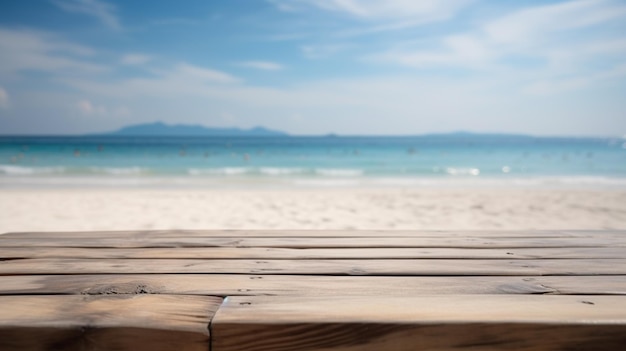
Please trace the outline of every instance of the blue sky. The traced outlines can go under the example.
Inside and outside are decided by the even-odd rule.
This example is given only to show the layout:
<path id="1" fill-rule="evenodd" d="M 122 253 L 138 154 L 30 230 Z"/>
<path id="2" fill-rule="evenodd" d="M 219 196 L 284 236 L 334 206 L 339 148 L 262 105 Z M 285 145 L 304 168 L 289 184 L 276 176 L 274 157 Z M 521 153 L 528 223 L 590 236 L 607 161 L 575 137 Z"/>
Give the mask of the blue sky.
<path id="1" fill-rule="evenodd" d="M 25 0 L 0 3 L 0 134 L 73 134 L 112 130 L 128 124 L 158 121 L 248 128 L 260 125 L 297 134 L 415 134 L 452 131 L 509 132 L 542 135 L 626 135 L 626 2 L 619 0 L 531 1 L 427 0 L 262 0 L 184 1 Z"/>

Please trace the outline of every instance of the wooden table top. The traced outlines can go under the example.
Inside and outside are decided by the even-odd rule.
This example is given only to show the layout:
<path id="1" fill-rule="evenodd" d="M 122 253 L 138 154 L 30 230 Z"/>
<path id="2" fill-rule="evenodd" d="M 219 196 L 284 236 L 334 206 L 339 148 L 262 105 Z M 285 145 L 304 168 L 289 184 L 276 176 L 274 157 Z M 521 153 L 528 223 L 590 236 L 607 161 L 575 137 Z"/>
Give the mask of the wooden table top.
<path id="1" fill-rule="evenodd" d="M 160 231 L 20 233 L 0 235 L 0 350 L 253 350 L 596 350 L 626 350 L 626 231 L 185 231 Z"/>

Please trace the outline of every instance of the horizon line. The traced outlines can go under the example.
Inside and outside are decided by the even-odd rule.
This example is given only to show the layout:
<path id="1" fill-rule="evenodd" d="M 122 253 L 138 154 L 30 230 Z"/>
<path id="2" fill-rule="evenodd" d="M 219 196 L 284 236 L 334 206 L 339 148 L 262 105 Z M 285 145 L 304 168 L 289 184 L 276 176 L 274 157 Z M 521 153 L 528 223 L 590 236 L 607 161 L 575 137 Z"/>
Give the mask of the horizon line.
<path id="1" fill-rule="evenodd" d="M 527 133 L 503 132 L 477 132 L 471 131 L 435 132 L 431 132 L 415 134 L 341 134 L 332 132 L 321 134 L 294 134 L 280 131 L 284 135 L 231 135 L 176 134 L 151 134 L 122 135 L 112 132 L 90 133 L 60 134 L 4 134 L 0 133 L 0 137 L 99 137 L 123 137 L 132 138 L 163 137 L 214 137 L 222 138 L 226 137 L 231 138 L 277 138 L 300 137 L 322 137 L 326 138 L 363 137 L 416 137 L 439 136 L 450 136 L 454 135 L 461 136 L 483 135 L 494 136 L 528 137 L 535 138 L 591 138 L 614 139 L 626 139 L 626 134 L 622 135 L 592 135 L 570 134 L 562 134 L 558 135 L 552 134 L 542 135 Z"/>

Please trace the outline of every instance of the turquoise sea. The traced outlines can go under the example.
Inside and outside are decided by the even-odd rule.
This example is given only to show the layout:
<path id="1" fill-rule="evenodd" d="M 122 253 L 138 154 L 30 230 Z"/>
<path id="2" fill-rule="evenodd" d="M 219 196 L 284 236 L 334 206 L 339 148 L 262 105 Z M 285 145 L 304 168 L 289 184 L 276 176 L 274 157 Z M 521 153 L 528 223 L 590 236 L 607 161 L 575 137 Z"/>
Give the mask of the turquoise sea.
<path id="1" fill-rule="evenodd" d="M 626 138 L 578 138 L 459 134 L 406 137 L 303 137 L 297 136 L 275 137 L 128 137 L 98 136 L 54 137 L 0 137 L 0 187 L 117 186 L 198 186 L 202 187 L 255 186 L 406 186 L 503 184 L 538 185 L 590 185 L 626 186 Z"/>

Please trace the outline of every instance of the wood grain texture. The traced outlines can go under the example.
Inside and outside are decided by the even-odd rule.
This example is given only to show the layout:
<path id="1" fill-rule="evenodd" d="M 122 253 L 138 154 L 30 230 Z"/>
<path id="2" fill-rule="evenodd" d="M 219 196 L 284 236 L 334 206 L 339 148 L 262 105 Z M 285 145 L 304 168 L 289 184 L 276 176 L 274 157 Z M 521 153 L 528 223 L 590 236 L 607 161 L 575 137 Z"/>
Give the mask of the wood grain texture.
<path id="1" fill-rule="evenodd" d="M 282 296 L 294 295 L 301 296 L 334 296 L 338 295 L 367 296 L 412 296 L 430 294 L 565 294 L 588 295 L 626 295 L 626 276 L 576 276 L 490 277 L 398 277 L 261 275 L 195 274 L 126 274 L 122 275 L 54 275 L 0 276 L 0 295 L 37 294 L 133 294 L 137 293 L 233 296 L 241 295 Z"/>
<path id="2" fill-rule="evenodd" d="M 415 259 L 397 260 L 244 260 L 235 259 L 231 260 L 173 259 L 108 259 L 104 260 L 94 259 L 21 259 L 17 260 L 0 261 L 0 275 L 56 274 L 141 274 L 171 273 L 269 274 L 344 275 L 436 276 L 505 276 L 558 275 L 626 275 L 626 259 L 588 259 L 570 260 L 556 259 L 530 260 L 478 260 Z"/>
<path id="3" fill-rule="evenodd" d="M 620 350 L 626 343 L 626 231 L 311 231 L 131 231 L 84 233 L 27 233 L 0 235 L 0 350 L 208 350 L 345 350 Z"/>
<path id="4" fill-rule="evenodd" d="M 534 238 L 508 237 L 492 237 L 488 238 L 476 237 L 337 237 L 188 237 L 90 237 L 68 238 L 51 236 L 39 238 L 19 237 L 6 237 L 0 236 L 0 247 L 36 247 L 111 248 L 144 248 L 211 247 L 306 248 L 458 248 L 546 248 L 573 247 L 626 247 L 626 236 L 607 236 L 571 238 L 556 237 Z"/>
<path id="5" fill-rule="evenodd" d="M 264 297 L 229 297 L 217 313 L 211 325 L 213 351 L 248 350 L 252 351 L 283 350 L 447 350 L 618 350 L 626 343 L 626 297 L 586 296 L 542 296 L 466 295 L 440 296 L 421 296 L 396 298 L 340 296 L 334 298 L 286 297 L 280 299 Z"/>
<path id="6" fill-rule="evenodd" d="M 195 350 L 207 351 L 210 338 L 208 326 L 212 317 L 222 302 L 221 298 L 213 297 L 162 295 L 71 296 L 0 296 L 0 304 L 2 308 L 0 315 L 0 350 Z"/>
<path id="7" fill-rule="evenodd" d="M 549 248 L 476 249 L 440 248 L 374 248 L 312 249 L 228 247 L 182 248 L 73 248 L 59 247 L 20 247 L 4 248 L 0 247 L 0 260 L 23 258 L 73 258 L 108 259 L 112 258 L 133 259 L 141 258 L 168 259 L 318 259 L 412 259 L 425 258 L 448 259 L 549 259 L 553 258 L 574 259 L 587 259 L 600 258 L 605 259 L 626 258 L 626 247 L 607 247 L 587 248 L 583 247 Z"/>
<path id="8" fill-rule="evenodd" d="M 288 296 L 278 298 L 259 296 L 240 296 L 227 298 L 215 316 L 213 324 L 226 323 L 255 323 L 260 321 L 265 324 L 280 323 L 310 323 L 374 321 L 385 323 L 432 323 L 453 322 L 464 323 L 469 322 L 492 323 L 555 323 L 580 324 L 600 323 L 605 324 L 626 324 L 626 296 L 593 296 L 583 295 L 571 296 L 549 295 L 430 295 L 397 297 L 393 299 L 383 297 L 353 296 L 339 295 L 331 299 L 324 297 Z"/>
<path id="9" fill-rule="evenodd" d="M 260 325 L 250 324 L 224 325 L 220 324 L 213 326 L 212 351 L 341 351 L 378 351 L 383 350 L 406 351 L 454 350 L 489 351 L 513 350 L 518 351 L 609 351 L 622 350 L 626 342 L 626 330 L 623 325 L 588 324 L 584 325 L 568 325 L 533 323 L 460 323 L 387 324 L 371 322 L 349 323 L 315 323 Z"/>

